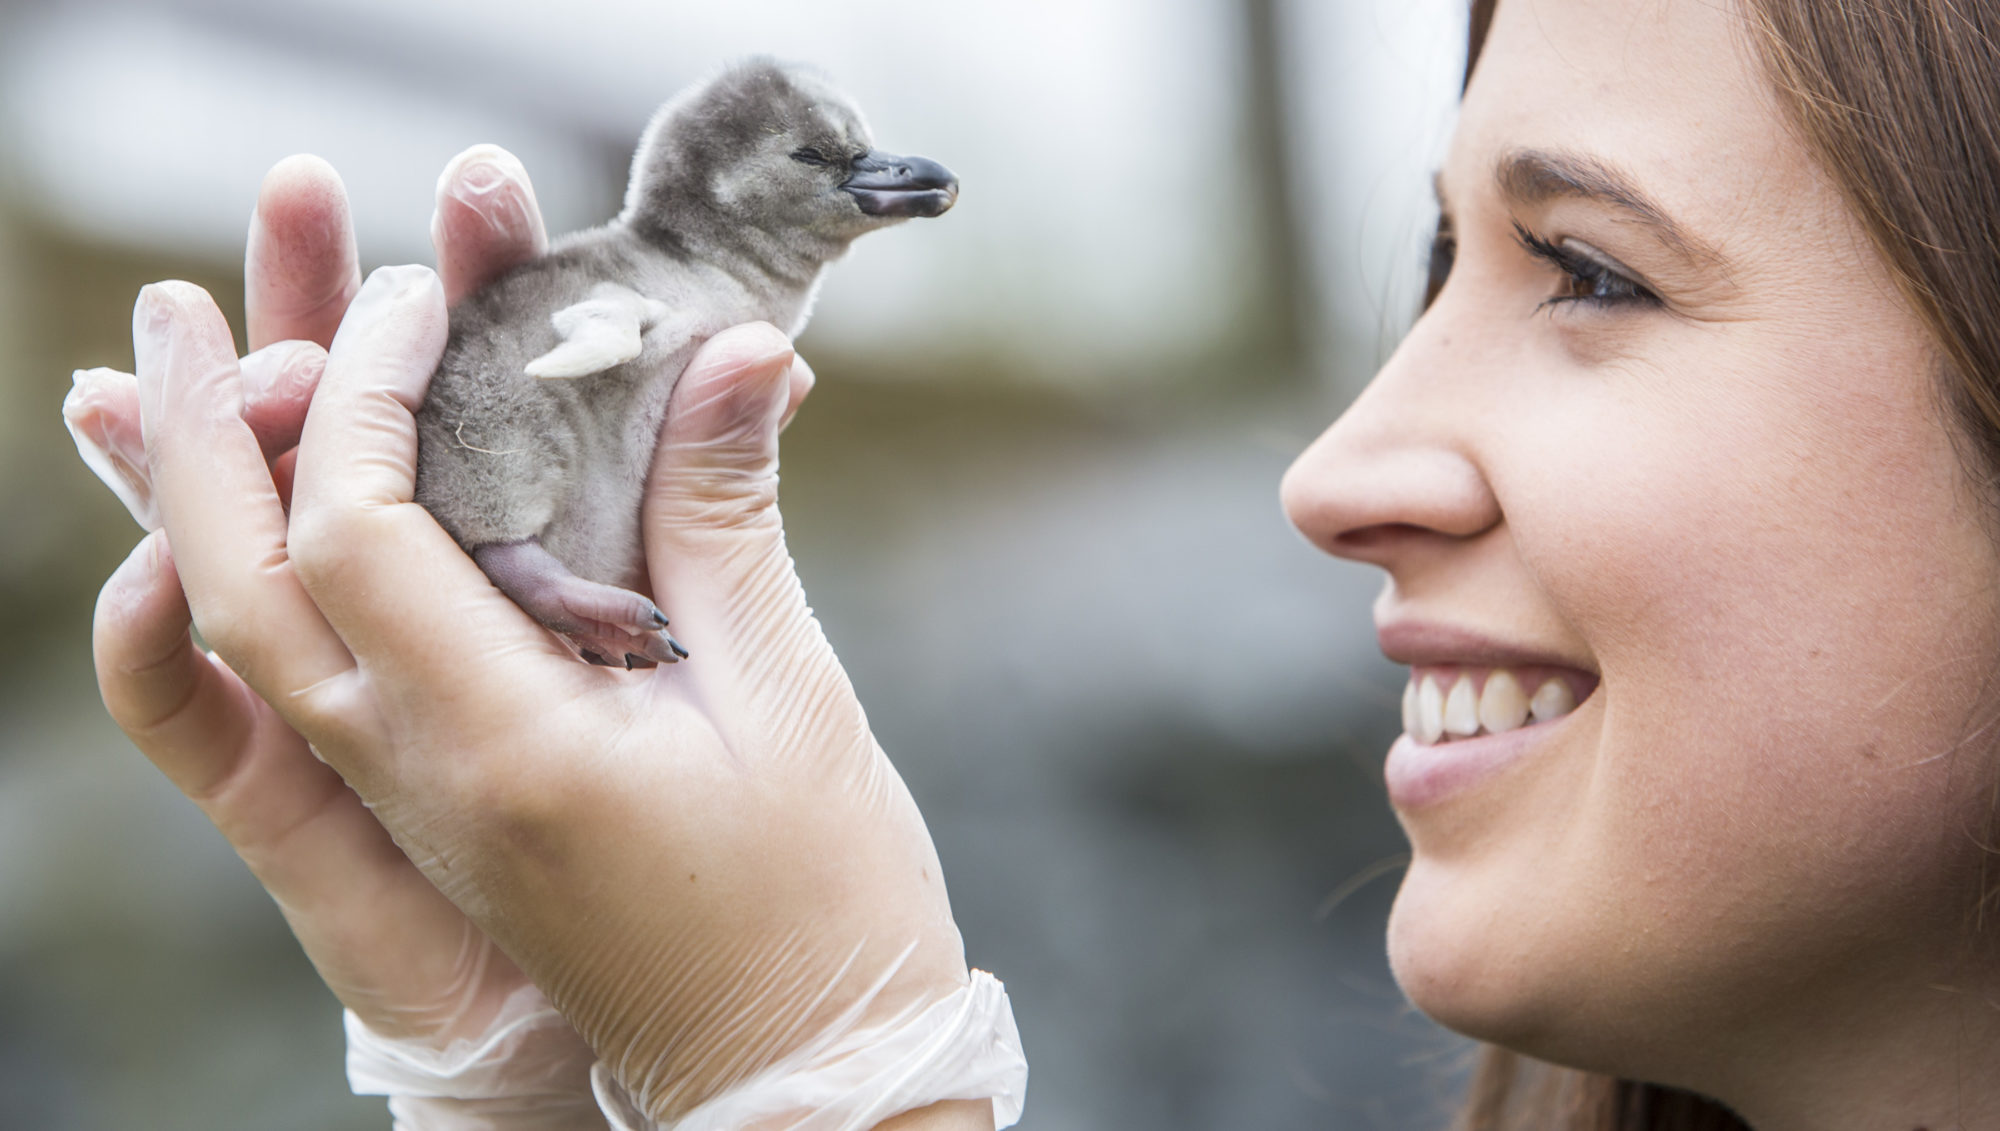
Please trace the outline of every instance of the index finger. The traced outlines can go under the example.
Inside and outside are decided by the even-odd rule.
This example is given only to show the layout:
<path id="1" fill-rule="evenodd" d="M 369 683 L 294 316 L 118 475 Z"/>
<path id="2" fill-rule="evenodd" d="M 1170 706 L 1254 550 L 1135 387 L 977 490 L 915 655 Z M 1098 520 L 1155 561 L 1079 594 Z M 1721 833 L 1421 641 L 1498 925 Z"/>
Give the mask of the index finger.
<path id="1" fill-rule="evenodd" d="M 310 155 L 295 155 L 276 164 L 264 178 L 251 224 L 245 262 L 245 306 L 248 347 L 252 352 L 277 341 L 302 338 L 327 347 L 361 281 L 358 254 L 344 185 L 329 163 Z"/>
<path id="2" fill-rule="evenodd" d="M 296 580 L 286 547 L 286 516 L 255 436 L 241 418 L 241 378 L 228 326 L 208 294 L 192 284 L 170 281 L 143 288 L 134 313 L 134 339 L 141 424 L 159 512 L 173 541 L 177 570 L 201 634 L 253 688 L 274 704 L 354 668 L 353 659 Z"/>

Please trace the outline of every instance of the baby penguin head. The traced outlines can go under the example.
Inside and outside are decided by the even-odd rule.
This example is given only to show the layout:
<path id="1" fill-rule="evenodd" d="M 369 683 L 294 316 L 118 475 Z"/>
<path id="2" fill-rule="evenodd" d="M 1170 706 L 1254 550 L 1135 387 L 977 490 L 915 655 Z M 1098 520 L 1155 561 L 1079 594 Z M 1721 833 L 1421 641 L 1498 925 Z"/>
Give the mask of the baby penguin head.
<path id="1" fill-rule="evenodd" d="M 809 68 L 757 58 L 733 67 L 664 106 L 650 125 L 636 157 L 624 218 L 638 230 L 656 229 L 671 238 L 718 228 L 748 227 L 831 257 L 864 232 L 912 217 L 934 217 L 948 210 L 957 198 L 958 182 L 948 169 L 926 158 L 899 156 L 878 151 L 857 106 Z"/>

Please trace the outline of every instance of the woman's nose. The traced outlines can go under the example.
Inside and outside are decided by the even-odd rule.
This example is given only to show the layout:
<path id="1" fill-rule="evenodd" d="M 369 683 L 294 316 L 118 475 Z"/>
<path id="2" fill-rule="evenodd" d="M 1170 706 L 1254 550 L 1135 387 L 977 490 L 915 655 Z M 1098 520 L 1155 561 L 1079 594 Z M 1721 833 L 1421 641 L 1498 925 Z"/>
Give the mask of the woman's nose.
<path id="1" fill-rule="evenodd" d="M 1477 433 L 1478 406 L 1464 397 L 1465 385 L 1435 368 L 1445 364 L 1439 334 L 1419 323 L 1361 396 L 1293 464 L 1282 481 L 1281 499 L 1288 518 L 1309 540 L 1330 554 L 1393 569 L 1399 557 L 1413 548 L 1474 537 L 1501 522 L 1500 503 L 1468 444 Z"/>

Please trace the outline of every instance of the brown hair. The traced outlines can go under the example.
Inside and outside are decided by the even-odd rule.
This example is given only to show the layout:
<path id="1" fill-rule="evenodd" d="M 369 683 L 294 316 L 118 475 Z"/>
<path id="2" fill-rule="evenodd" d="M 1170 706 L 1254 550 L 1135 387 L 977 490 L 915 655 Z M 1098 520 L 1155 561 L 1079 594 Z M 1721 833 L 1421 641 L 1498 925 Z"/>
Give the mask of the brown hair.
<path id="1" fill-rule="evenodd" d="M 1906 301 L 1929 330 L 1939 354 L 1940 393 L 1957 417 L 1968 470 L 1991 498 L 2000 501 L 2000 5 L 1967 0 L 1740 0 L 1753 43 L 1794 132 L 1857 216 Z M 1741 1119 L 1717 1103 L 1675 1089 L 1549 1066 L 1495 1047 L 1481 1053 L 1458 1124 L 1461 1131 L 1749 1131 Z M 1467 81 L 1485 40 L 1497 0 L 1472 0 Z"/>

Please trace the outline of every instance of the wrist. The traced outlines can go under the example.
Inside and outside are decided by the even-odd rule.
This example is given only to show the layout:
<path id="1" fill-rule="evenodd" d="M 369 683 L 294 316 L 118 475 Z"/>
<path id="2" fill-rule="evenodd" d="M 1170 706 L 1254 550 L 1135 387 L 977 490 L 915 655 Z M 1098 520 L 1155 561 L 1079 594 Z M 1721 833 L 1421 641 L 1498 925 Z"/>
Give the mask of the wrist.
<path id="1" fill-rule="evenodd" d="M 573 1096 L 530 1096 L 495 1099 L 455 1099 L 438 1097 L 392 1096 L 388 1102 L 393 1131 L 606 1131 L 610 1126 L 589 1091 Z"/>
<path id="2" fill-rule="evenodd" d="M 954 1100 L 942 1102 L 896 1116 L 878 1125 L 873 1131 L 994 1131 L 995 1117 L 993 1104 L 989 1101 Z"/>

